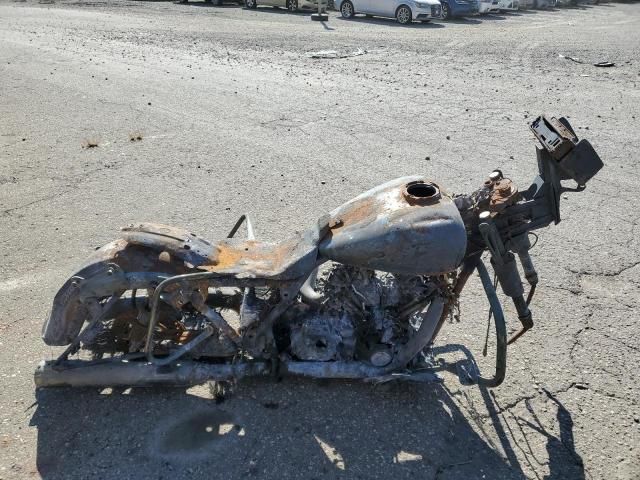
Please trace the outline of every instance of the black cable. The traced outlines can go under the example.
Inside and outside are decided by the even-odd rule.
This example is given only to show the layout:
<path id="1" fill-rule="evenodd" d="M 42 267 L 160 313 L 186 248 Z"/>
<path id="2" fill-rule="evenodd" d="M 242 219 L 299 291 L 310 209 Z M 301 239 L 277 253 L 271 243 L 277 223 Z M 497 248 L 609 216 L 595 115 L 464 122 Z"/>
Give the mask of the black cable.
<path id="1" fill-rule="evenodd" d="M 536 285 L 538 284 L 533 283 L 535 284 L 532 284 L 527 297 L 526 302 L 526 304 L 528 307 L 532 299 L 536 289 Z"/>
<path id="2" fill-rule="evenodd" d="M 492 307 L 490 307 L 489 312 L 487 323 L 487 327 L 484 346 L 482 353 L 485 358 L 487 356 L 488 344 L 488 340 L 490 328 L 490 322 L 493 315 L 493 311 Z M 498 282 L 497 275 L 498 274 L 494 273 L 494 279 L 493 286 L 494 290 L 496 289 Z"/>

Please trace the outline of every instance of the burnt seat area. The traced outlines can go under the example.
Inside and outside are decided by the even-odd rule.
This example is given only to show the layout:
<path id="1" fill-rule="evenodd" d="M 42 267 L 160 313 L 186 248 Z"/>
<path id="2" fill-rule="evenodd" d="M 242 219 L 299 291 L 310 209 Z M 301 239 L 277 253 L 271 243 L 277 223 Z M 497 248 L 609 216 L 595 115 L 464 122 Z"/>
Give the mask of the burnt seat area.
<path id="1" fill-rule="evenodd" d="M 215 242 L 210 242 L 184 229 L 158 224 L 144 223 L 123 228 L 122 238 L 129 244 L 145 246 L 160 252 L 167 252 L 171 257 L 180 259 L 199 270 L 235 276 L 239 278 L 267 278 L 277 280 L 293 280 L 309 274 L 315 266 L 319 240 L 322 228 L 318 225 L 304 232 L 297 234 L 282 242 L 276 243 L 231 238 Z"/>

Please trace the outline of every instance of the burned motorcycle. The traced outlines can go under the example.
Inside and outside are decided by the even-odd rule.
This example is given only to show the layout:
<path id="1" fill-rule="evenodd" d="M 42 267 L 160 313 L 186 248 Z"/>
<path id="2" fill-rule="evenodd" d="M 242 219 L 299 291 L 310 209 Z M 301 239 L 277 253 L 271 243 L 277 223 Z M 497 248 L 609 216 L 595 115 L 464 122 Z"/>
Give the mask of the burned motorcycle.
<path id="1" fill-rule="evenodd" d="M 68 346 L 58 359 L 41 363 L 35 374 L 36 386 L 120 386 L 189 385 L 261 375 L 300 375 L 319 378 L 438 380 L 437 363 L 433 361 L 432 345 L 472 273 L 478 271 L 490 304 L 496 335 L 496 371 L 491 377 L 475 376 L 477 383 L 494 388 L 505 378 L 507 346 L 534 325 L 529 307 L 538 279 L 530 254 L 529 232 L 560 221 L 559 201 L 563 192 L 579 192 L 604 165 L 588 141 L 578 139 L 567 120 L 539 116 L 530 127 L 542 146 L 537 148 L 539 174 L 526 190 L 520 190 L 498 170 L 492 172 L 482 186 L 471 194 L 450 196 L 436 183 L 420 176 L 400 178 L 377 187 L 340 206 L 307 231 L 275 244 L 255 240 L 250 219 L 243 215 L 226 238 L 212 243 L 184 229 L 147 223 L 123 227 L 121 238 L 99 249 L 60 289 L 42 331 L 47 345 Z M 503 312 L 495 290 L 497 283 L 513 302 L 523 328 L 508 340 Z M 493 282 L 480 256 L 488 251 L 497 282 Z M 526 298 L 518 267 L 518 259 L 530 290 Z M 245 240 L 235 238 L 244 223 L 248 233 Z M 577 182 L 573 189 L 562 184 L 563 179 Z"/>

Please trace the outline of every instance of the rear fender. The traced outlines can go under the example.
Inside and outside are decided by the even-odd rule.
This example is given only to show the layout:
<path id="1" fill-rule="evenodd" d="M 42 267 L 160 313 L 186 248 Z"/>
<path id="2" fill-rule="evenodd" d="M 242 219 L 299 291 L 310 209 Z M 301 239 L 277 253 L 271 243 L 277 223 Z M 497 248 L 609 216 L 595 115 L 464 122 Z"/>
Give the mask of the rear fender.
<path id="1" fill-rule="evenodd" d="M 122 238 L 130 244 L 144 246 L 160 252 L 166 252 L 173 258 L 188 263 L 191 268 L 210 264 L 215 251 L 214 247 L 211 242 L 199 237 L 195 234 L 183 229 L 160 224 L 148 223 L 132 225 L 122 228 Z"/>
<path id="2" fill-rule="evenodd" d="M 88 299 L 100 299 L 110 295 L 115 291 L 152 287 L 167 277 L 186 273 L 209 272 L 217 274 L 221 277 L 240 279 L 266 279 L 277 283 L 306 278 L 315 267 L 317 258 L 317 243 L 322 230 L 319 226 L 280 244 L 228 239 L 213 244 L 184 229 L 158 224 L 144 223 L 123 228 L 121 238 L 97 250 L 82 267 L 67 280 L 54 299 L 52 311 L 44 324 L 42 335 L 44 342 L 49 345 L 67 345 L 76 338 L 89 315 L 86 305 Z"/>
<path id="3" fill-rule="evenodd" d="M 52 309 L 43 326 L 42 337 L 46 344 L 56 346 L 67 345 L 76 338 L 89 315 L 87 300 L 110 295 L 112 291 L 129 289 L 133 284 L 143 288 L 162 277 L 191 272 L 184 262 L 163 261 L 157 250 L 141 246 L 128 244 L 125 239 L 118 239 L 95 251 L 78 271 L 74 273 L 64 284 L 57 293 L 54 299 Z M 126 276 L 126 272 L 136 272 L 133 277 Z"/>
<path id="4" fill-rule="evenodd" d="M 325 220 L 324 216 L 313 228 L 297 234 L 282 242 L 276 243 L 228 238 L 212 243 L 182 229 L 164 225 L 146 223 L 123 228 L 123 238 L 129 243 L 146 247 L 169 254 L 172 260 L 180 260 L 188 267 L 220 275 L 222 277 L 234 277 L 240 279 L 263 279 L 267 281 L 289 281 L 308 276 L 315 267 L 319 238 L 326 230 Z"/>

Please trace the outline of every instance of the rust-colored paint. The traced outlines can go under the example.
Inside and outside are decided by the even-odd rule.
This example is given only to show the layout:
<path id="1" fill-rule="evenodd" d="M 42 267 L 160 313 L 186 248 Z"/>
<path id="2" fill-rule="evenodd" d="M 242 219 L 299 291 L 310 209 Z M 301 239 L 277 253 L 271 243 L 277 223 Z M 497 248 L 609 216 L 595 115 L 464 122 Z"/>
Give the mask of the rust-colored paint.
<path id="1" fill-rule="evenodd" d="M 509 179 L 502 179 L 493 185 L 493 189 L 490 200 L 490 210 L 495 212 L 500 211 L 507 206 L 512 204 L 519 200 L 520 196 L 516 185 Z"/>
<path id="2" fill-rule="evenodd" d="M 264 270 L 277 270 L 278 266 L 286 262 L 292 250 L 292 246 L 287 243 L 277 245 L 256 241 L 247 241 L 234 245 L 222 242 L 215 246 L 215 253 L 209 258 L 210 262 L 199 269 L 214 272 L 228 272 L 238 270 L 242 267 L 248 266 Z"/>
<path id="3" fill-rule="evenodd" d="M 224 270 L 237 265 L 242 260 L 255 259 L 255 253 L 253 249 L 249 247 L 247 251 L 242 251 L 223 243 L 221 243 L 216 246 L 216 252 L 215 256 L 212 260 L 212 264 L 219 269 Z"/>
<path id="4" fill-rule="evenodd" d="M 331 220 L 330 227 L 333 231 L 347 225 L 351 225 L 366 221 L 376 219 L 378 211 L 376 199 L 372 197 L 363 200 L 355 202 L 344 210 Z"/>

